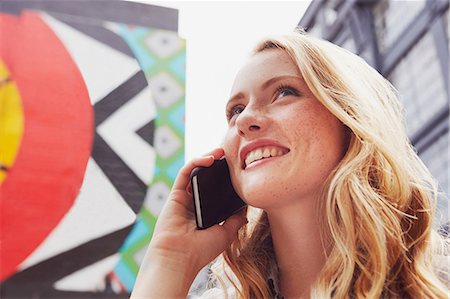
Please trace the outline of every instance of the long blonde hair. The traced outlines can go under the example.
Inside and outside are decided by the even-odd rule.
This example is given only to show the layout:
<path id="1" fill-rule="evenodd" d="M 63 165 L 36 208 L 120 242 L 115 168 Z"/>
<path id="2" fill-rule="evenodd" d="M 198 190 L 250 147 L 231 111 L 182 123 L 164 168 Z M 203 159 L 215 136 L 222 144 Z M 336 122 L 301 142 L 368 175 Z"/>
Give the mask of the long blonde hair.
<path id="1" fill-rule="evenodd" d="M 444 254 L 445 242 L 432 228 L 437 196 L 436 183 L 410 144 L 405 129 L 402 110 L 394 87 L 362 59 L 348 51 L 325 41 L 298 32 L 288 35 L 265 39 L 255 49 L 254 54 L 273 48 L 286 52 L 297 65 L 306 83 L 316 98 L 349 129 L 351 135 L 348 150 L 342 160 L 326 181 L 320 201 L 319 212 L 323 214 L 322 236 L 329 238 L 332 244 L 327 260 L 311 292 L 312 298 L 448 298 L 448 288 L 441 280 L 432 262 L 434 256 Z M 273 298 L 267 284 L 268 270 L 274 262 L 274 256 L 267 214 L 262 211 L 257 219 L 241 230 L 237 239 L 217 263 L 215 269 L 220 263 L 239 298 Z"/>

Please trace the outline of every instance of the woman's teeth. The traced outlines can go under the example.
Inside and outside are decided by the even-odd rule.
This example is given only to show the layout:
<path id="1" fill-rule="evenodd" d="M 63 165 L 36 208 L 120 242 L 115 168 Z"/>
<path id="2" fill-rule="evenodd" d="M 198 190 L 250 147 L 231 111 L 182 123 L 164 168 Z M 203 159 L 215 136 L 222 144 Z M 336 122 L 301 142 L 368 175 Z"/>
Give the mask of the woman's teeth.
<path id="1" fill-rule="evenodd" d="M 248 153 L 246 158 L 245 160 L 245 164 L 244 168 L 250 164 L 251 163 L 255 161 L 270 157 L 274 157 L 283 155 L 284 153 L 283 149 L 275 147 L 262 147 L 264 148 L 259 148 L 252 151 Z"/>

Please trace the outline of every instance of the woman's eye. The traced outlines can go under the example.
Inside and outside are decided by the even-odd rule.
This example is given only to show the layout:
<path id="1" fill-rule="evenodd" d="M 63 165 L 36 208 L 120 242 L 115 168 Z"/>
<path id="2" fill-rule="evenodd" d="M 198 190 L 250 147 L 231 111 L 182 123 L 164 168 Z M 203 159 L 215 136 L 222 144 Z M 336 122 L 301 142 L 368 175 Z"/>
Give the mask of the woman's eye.
<path id="1" fill-rule="evenodd" d="M 291 87 L 287 86 L 280 86 L 277 90 L 276 95 L 276 99 L 278 99 L 287 96 L 298 96 L 300 95 L 298 91 L 295 89 Z"/>
<path id="2" fill-rule="evenodd" d="M 243 111 L 245 107 L 241 105 L 236 105 L 238 106 L 233 106 L 227 113 L 227 119 L 229 120 L 233 118 L 234 116 L 239 114 Z"/>

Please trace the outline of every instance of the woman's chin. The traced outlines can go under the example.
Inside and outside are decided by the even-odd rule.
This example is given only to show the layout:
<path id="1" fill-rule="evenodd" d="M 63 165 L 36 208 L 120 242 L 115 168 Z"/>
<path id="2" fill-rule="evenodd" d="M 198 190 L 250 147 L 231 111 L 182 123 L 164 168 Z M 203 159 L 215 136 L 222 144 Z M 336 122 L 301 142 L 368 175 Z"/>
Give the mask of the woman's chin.
<path id="1" fill-rule="evenodd" d="M 250 206 L 257 208 L 263 209 L 267 209 L 276 205 L 281 205 L 283 197 L 280 193 L 271 192 L 266 188 L 259 188 L 257 189 L 247 190 L 243 190 L 242 195 L 243 200 Z"/>

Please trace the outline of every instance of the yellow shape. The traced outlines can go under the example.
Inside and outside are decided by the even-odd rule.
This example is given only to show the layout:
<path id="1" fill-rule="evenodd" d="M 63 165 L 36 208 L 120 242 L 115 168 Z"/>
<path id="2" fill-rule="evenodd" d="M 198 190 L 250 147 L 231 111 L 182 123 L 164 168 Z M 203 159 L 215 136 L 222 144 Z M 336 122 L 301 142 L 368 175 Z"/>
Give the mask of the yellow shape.
<path id="1" fill-rule="evenodd" d="M 0 58 L 0 184 L 3 182 L 7 175 L 7 169 L 11 167 L 15 160 L 23 134 L 24 128 L 24 117 L 20 94 L 15 83 L 10 76 L 10 74 L 4 62 Z"/>

